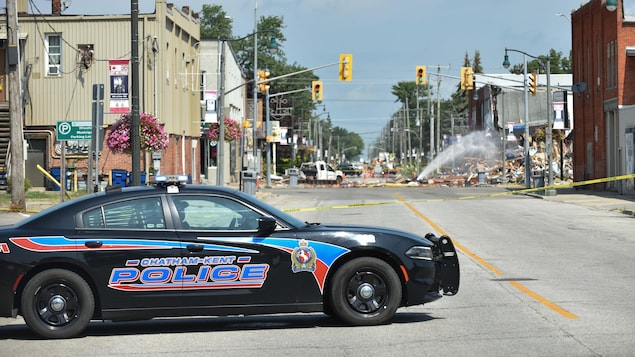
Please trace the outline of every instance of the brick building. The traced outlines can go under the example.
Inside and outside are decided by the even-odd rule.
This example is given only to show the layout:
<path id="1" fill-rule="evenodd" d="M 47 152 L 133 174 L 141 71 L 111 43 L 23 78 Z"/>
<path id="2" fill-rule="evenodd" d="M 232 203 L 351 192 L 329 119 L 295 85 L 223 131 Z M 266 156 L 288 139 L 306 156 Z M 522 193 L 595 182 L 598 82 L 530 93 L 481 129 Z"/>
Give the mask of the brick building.
<path id="1" fill-rule="evenodd" d="M 572 28 L 572 55 L 573 81 L 576 92 L 574 103 L 574 177 L 576 182 L 635 173 L 633 138 L 635 134 L 635 0 L 617 0 L 617 8 L 611 12 L 606 6 L 606 0 L 591 0 L 572 12 L 571 16 Z M 634 191 L 634 179 L 629 179 L 598 184 L 592 187 L 597 190 L 607 190 L 622 193 Z"/>

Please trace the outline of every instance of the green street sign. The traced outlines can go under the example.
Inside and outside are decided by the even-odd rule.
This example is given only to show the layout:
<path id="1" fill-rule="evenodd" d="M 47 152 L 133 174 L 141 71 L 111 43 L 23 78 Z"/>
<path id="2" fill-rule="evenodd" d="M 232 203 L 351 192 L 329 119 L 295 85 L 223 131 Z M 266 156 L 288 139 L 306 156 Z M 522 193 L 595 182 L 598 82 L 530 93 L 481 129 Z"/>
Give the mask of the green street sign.
<path id="1" fill-rule="evenodd" d="M 74 141 L 91 140 L 92 136 L 92 121 L 58 121 L 56 126 L 57 130 L 56 129 L 57 134 L 56 136 L 58 141 L 65 141 L 72 140 Z"/>

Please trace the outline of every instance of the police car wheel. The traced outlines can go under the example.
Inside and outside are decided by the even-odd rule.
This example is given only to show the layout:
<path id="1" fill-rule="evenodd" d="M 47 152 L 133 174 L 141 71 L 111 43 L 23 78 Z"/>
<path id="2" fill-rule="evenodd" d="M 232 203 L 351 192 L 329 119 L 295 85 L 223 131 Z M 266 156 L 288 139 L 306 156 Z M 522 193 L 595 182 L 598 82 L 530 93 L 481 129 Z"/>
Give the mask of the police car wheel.
<path id="1" fill-rule="evenodd" d="M 51 269 L 39 273 L 28 282 L 24 288 L 21 300 L 21 310 L 25 321 L 32 331 L 45 338 L 67 338 L 77 335 L 86 328 L 92 317 L 95 306 L 94 295 L 88 283 L 76 273 L 62 269 Z"/>
<path id="2" fill-rule="evenodd" d="M 333 313 L 343 322 L 354 325 L 375 325 L 390 322 L 401 302 L 402 290 L 400 279 L 392 267 L 381 259 L 370 257 L 363 257 L 352 260 L 344 265 L 334 274 L 330 291 L 329 302 L 333 309 Z"/>

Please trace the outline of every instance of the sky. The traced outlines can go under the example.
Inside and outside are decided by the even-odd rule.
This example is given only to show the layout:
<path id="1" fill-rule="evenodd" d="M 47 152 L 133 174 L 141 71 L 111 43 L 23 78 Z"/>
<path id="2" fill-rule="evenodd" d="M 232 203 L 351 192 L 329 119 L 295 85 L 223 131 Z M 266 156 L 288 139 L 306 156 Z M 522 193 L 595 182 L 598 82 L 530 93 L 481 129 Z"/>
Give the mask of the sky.
<path id="1" fill-rule="evenodd" d="M 516 49 L 534 56 L 546 55 L 552 48 L 568 56 L 571 48 L 571 34 L 570 13 L 588 1 L 582 0 L 392 0 L 322 0 L 318 1 L 284 0 L 170 0 L 178 7 L 189 6 L 192 11 L 199 12 L 204 4 L 220 5 L 233 20 L 233 33 L 237 36 L 246 36 L 254 31 L 255 16 L 281 16 L 286 27 L 282 30 L 288 40 L 280 45 L 289 62 L 310 68 L 338 62 L 340 52 L 353 54 L 353 80 L 349 82 L 338 81 L 337 66 L 327 67 L 314 72 L 323 82 L 325 111 L 329 112 L 332 124 L 360 134 L 367 148 L 380 134 L 392 115 L 400 106 L 391 92 L 392 86 L 401 81 L 415 81 L 415 66 L 427 65 L 428 81 L 437 84 L 437 70 L 441 73 L 440 98 L 448 98 L 455 90 L 466 53 L 472 59 L 479 50 L 484 74 L 508 73 L 502 65 L 506 48 Z M 130 1 L 118 1 L 71 0 L 64 14 L 130 14 Z M 139 0 L 140 13 L 153 12 L 154 0 Z M 50 0 L 33 0 L 44 13 L 50 11 Z M 520 64 L 524 61 L 521 53 L 509 52 L 511 64 Z"/>

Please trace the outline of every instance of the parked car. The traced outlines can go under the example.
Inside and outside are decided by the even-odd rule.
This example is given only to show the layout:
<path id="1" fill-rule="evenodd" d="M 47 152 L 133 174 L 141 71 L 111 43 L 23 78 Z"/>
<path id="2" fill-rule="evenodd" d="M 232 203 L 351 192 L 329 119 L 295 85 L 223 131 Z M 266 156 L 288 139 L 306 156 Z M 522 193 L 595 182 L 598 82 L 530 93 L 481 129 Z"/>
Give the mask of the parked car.
<path id="1" fill-rule="evenodd" d="M 187 177 L 157 177 L 155 186 L 115 188 L 67 201 L 36 214 L 14 225 L 0 228 L 0 318 L 22 316 L 31 330 L 45 338 L 68 338 L 81 333 L 92 320 L 131 320 L 170 316 L 260 314 L 322 311 L 352 325 L 375 325 L 389 322 L 399 307 L 429 303 L 447 295 L 457 294 L 459 287 L 459 262 L 451 239 L 446 236 L 424 235 L 378 227 L 331 225 L 304 222 L 247 194 L 224 187 L 183 184 Z"/>
<path id="2" fill-rule="evenodd" d="M 356 176 L 360 176 L 363 174 L 363 170 L 361 167 L 351 164 L 340 164 L 337 168 L 345 174 L 345 175 Z"/>

